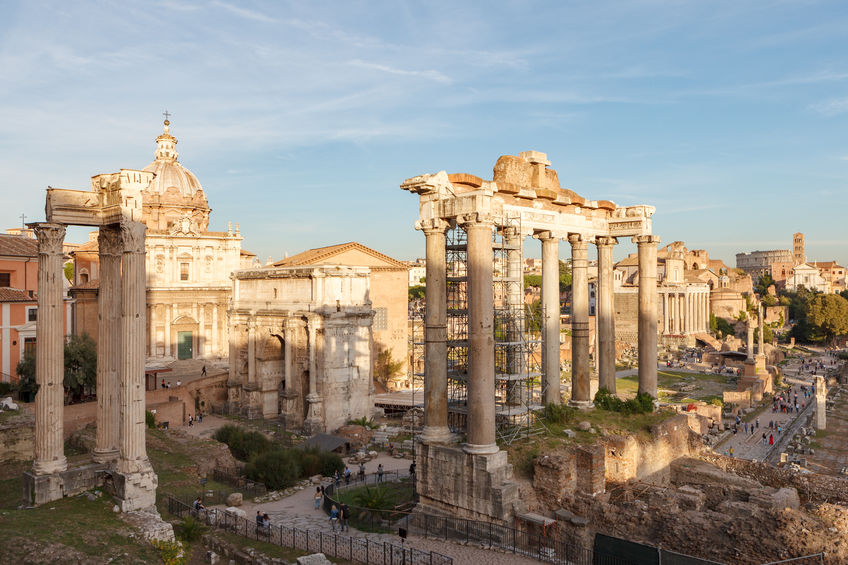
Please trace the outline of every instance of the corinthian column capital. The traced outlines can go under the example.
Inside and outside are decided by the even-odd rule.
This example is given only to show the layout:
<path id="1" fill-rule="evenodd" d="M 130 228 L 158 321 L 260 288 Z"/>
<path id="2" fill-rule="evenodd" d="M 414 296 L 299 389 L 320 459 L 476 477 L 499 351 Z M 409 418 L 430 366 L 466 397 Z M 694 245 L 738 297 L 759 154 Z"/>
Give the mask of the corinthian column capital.
<path id="1" fill-rule="evenodd" d="M 417 223 L 416 227 L 426 234 L 435 233 L 441 233 L 443 234 L 449 229 L 450 225 L 447 221 L 440 218 L 430 218 L 432 219 L 422 220 Z"/>
<path id="2" fill-rule="evenodd" d="M 66 231 L 66 227 L 62 224 L 46 223 L 28 224 L 33 228 L 38 241 L 38 248 L 39 254 L 54 255 L 63 253 L 63 244 Z"/>
<path id="3" fill-rule="evenodd" d="M 145 239 L 146 225 L 140 222 L 127 221 L 120 224 L 121 239 L 123 246 L 123 252 L 128 253 L 145 253 Z"/>
<path id="4" fill-rule="evenodd" d="M 109 255 L 114 256 L 122 254 L 122 243 L 121 230 L 112 226 L 104 226 L 99 229 L 98 240 L 98 249 L 100 255 Z"/>
<path id="5" fill-rule="evenodd" d="M 599 236 L 595 238 L 595 243 L 597 247 L 601 247 L 612 246 L 616 245 L 618 243 L 618 239 L 615 237 L 603 236 Z"/>
<path id="6" fill-rule="evenodd" d="M 632 238 L 632 242 L 638 245 L 656 245 L 660 243 L 660 237 L 655 235 L 642 235 L 640 236 L 635 236 Z"/>

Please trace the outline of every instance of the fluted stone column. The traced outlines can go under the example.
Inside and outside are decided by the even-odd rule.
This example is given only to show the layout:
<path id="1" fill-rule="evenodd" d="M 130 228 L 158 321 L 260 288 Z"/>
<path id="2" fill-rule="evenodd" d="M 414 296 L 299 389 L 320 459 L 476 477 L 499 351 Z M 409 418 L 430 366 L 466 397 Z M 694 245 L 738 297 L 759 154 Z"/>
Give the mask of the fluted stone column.
<path id="1" fill-rule="evenodd" d="M 663 307 L 663 334 L 666 335 L 670 334 L 669 321 L 670 320 L 669 313 L 669 305 L 668 294 L 659 294 Z"/>
<path id="2" fill-rule="evenodd" d="M 35 398 L 35 437 L 33 471 L 35 475 L 45 475 L 64 471 L 67 467 L 67 461 L 64 455 L 63 420 L 64 333 L 63 280 L 63 242 L 66 229 L 62 224 L 40 223 L 33 226 L 38 242 L 38 285 L 36 333 L 38 341 L 36 349 L 36 382 L 40 386 Z"/>
<path id="3" fill-rule="evenodd" d="M 568 238 L 572 248 L 572 310 L 571 314 L 572 328 L 572 397 L 569 404 L 582 409 L 591 408 L 593 404 L 591 399 L 589 361 L 589 347 L 588 284 L 588 246 L 586 241 L 580 234 L 572 234 Z"/>
<path id="4" fill-rule="evenodd" d="M 638 249 L 638 271 L 639 277 L 638 302 L 638 392 L 649 394 L 657 399 L 657 245 L 659 241 L 659 236 L 647 235 L 632 238 Z"/>
<path id="5" fill-rule="evenodd" d="M 247 352 L 248 360 L 248 383 L 252 386 L 256 386 L 256 336 L 256 323 L 252 314 L 248 322 L 248 354 Z"/>
<path id="6" fill-rule="evenodd" d="M 451 435 L 448 425 L 447 384 L 446 304 L 446 253 L 445 249 L 447 222 L 436 220 L 423 229 L 426 243 L 425 332 L 425 378 L 424 385 L 425 407 L 425 425 L 420 439 L 426 443 L 443 443 L 451 441 Z"/>
<path id="7" fill-rule="evenodd" d="M 541 290 L 542 310 L 543 376 L 544 404 L 561 404 L 560 353 L 559 262 L 559 239 L 552 236 L 550 232 L 546 231 L 536 235 L 541 242 L 542 268 L 542 286 Z"/>
<path id="8" fill-rule="evenodd" d="M 617 239 L 613 237 L 597 237 L 596 242 L 598 257 L 598 290 L 596 298 L 597 305 L 598 335 L 599 387 L 606 388 L 612 393 L 616 393 L 615 360 L 616 356 L 615 344 L 614 300 L 613 277 L 613 246 L 617 243 Z"/>
<path id="9" fill-rule="evenodd" d="M 119 443 L 121 406 L 119 398 L 120 392 L 120 375 L 122 323 L 121 319 L 122 305 L 121 265 L 122 245 L 120 229 L 116 226 L 104 226 L 99 229 L 98 243 L 100 267 L 98 301 L 97 385 L 97 413 L 96 446 L 92 458 L 97 462 L 103 463 L 116 460 L 119 455 Z"/>
<path id="10" fill-rule="evenodd" d="M 476 454 L 489 454 L 498 452 L 495 427 L 495 403 L 493 306 L 492 220 L 479 214 L 473 214 L 461 225 L 467 234 L 469 334 L 469 361 L 467 442 L 463 448 L 466 452 Z"/>
<path id="11" fill-rule="evenodd" d="M 759 331 L 758 338 L 758 347 L 757 351 L 758 355 L 764 355 L 764 320 L 763 307 L 761 304 L 758 308 L 758 327 Z"/>
<path id="12" fill-rule="evenodd" d="M 123 274 L 121 288 L 122 308 L 120 349 L 121 353 L 120 376 L 120 432 L 119 445 L 120 457 L 118 468 L 122 473 L 136 473 L 151 469 L 146 453 L 145 433 L 146 429 L 145 420 L 144 352 L 146 288 L 145 263 L 145 224 L 137 222 L 127 222 L 120 225 L 122 244 L 122 270 Z"/>
<path id="13" fill-rule="evenodd" d="M 691 304 L 692 306 L 691 295 L 687 292 L 683 294 L 684 308 L 684 331 L 686 334 L 691 333 L 692 329 L 692 313 Z"/>

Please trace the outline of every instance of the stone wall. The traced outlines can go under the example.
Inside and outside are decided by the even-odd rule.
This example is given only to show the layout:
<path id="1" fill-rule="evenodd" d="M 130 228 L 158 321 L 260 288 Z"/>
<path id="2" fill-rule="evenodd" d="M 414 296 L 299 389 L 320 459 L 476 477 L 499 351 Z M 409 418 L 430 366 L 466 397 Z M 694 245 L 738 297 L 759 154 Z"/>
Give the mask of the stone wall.
<path id="1" fill-rule="evenodd" d="M 520 503 L 517 483 L 512 481 L 513 475 L 512 465 L 508 463 L 505 450 L 485 455 L 468 454 L 458 447 L 419 443 L 417 461 L 417 488 L 419 496 L 419 504 L 425 511 L 478 520 L 509 522 Z"/>
<path id="2" fill-rule="evenodd" d="M 27 461 L 33 459 L 34 447 L 34 416 L 23 406 L 19 413 L 9 412 L 4 412 L 2 423 L 0 423 L 0 464 L 16 461 Z"/>
<path id="3" fill-rule="evenodd" d="M 781 488 L 789 486 L 796 488 L 801 498 L 807 501 L 848 504 L 848 478 L 804 472 L 795 471 L 788 467 L 775 467 L 768 464 L 746 460 L 733 458 L 710 452 L 704 452 L 699 458 L 729 472 L 755 480 L 764 485 L 776 488 Z"/>

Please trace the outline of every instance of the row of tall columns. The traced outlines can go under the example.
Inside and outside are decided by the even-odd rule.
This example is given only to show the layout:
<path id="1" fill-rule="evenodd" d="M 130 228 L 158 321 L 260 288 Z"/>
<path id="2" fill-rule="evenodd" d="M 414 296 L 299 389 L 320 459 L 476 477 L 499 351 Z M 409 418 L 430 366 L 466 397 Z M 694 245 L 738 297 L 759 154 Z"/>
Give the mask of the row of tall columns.
<path id="1" fill-rule="evenodd" d="M 145 386 L 144 379 L 146 303 L 145 252 L 144 245 L 146 226 L 136 221 L 102 227 L 99 234 L 101 278 L 99 295 L 97 397 L 97 434 L 93 458 L 99 462 L 117 461 L 117 470 L 122 473 L 146 472 L 151 469 L 146 453 L 145 432 Z M 40 223 L 33 225 L 39 249 L 36 378 L 39 388 L 35 401 L 36 407 L 34 474 L 43 475 L 64 471 L 68 466 L 63 452 L 64 344 L 62 245 L 66 229 L 61 224 Z"/>
<path id="2" fill-rule="evenodd" d="M 473 213 L 460 224 L 467 234 L 469 359 L 467 394 L 468 401 L 467 452 L 483 454 L 497 452 L 495 437 L 492 235 L 493 222 Z M 445 234 L 449 226 L 444 220 L 431 220 L 419 226 L 426 236 L 425 388 L 425 425 L 421 440 L 428 443 L 442 443 L 450 440 L 447 399 L 446 272 Z M 590 382 L 589 357 L 588 241 L 578 233 L 568 237 L 572 253 L 572 349 L 573 363 L 571 404 L 583 408 L 592 406 Z M 558 238 L 546 231 L 536 234 L 542 245 L 542 310 L 544 403 L 560 403 L 560 319 Z M 657 364 L 657 278 L 656 255 L 659 238 L 655 236 L 640 236 L 632 239 L 639 249 L 639 390 L 656 398 Z M 599 285 L 598 295 L 599 371 L 602 386 L 615 392 L 615 346 L 612 248 L 618 241 L 611 237 L 598 237 Z M 520 248 L 521 236 L 510 232 L 510 239 L 514 236 L 516 248 Z M 513 276 L 512 268 L 508 266 L 509 276 Z"/>
<path id="3" fill-rule="evenodd" d="M 663 334 L 676 334 L 705 332 L 709 330 L 709 292 L 677 292 L 671 291 L 662 293 L 663 329 Z"/>

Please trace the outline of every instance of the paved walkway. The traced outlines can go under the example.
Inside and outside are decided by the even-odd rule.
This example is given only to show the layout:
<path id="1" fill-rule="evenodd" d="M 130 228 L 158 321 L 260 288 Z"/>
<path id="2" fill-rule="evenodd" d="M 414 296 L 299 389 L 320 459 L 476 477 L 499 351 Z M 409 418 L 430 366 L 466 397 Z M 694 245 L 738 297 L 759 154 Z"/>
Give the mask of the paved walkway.
<path id="1" fill-rule="evenodd" d="M 783 431 L 790 427 L 803 410 L 802 403 L 808 405 L 815 400 L 813 395 L 805 398 L 800 388 L 803 384 L 810 390 L 814 380 L 811 371 L 802 369 L 803 363 L 812 364 L 822 360 L 829 366 L 833 359 L 828 357 L 823 353 L 807 357 L 790 359 L 782 368 L 785 383 L 790 385 L 790 398 L 794 404 L 794 394 L 798 393 L 798 400 L 799 412 L 784 413 L 780 411 L 773 412 L 770 405 L 759 417 L 759 428 L 755 426 L 753 436 L 750 431 L 745 434 L 744 427 L 740 427 L 738 433 L 733 435 L 715 447 L 715 451 L 728 455 L 732 446 L 733 450 L 733 456 L 738 458 L 761 461 L 768 457 L 785 435 Z M 774 436 L 774 445 L 769 445 L 768 438 L 764 446 L 762 440 L 762 433 Z M 776 433 L 776 425 L 781 425 L 781 434 Z M 774 422 L 775 429 L 769 430 L 769 422 Z M 817 373 L 822 374 L 822 370 Z"/>
<path id="2" fill-rule="evenodd" d="M 327 515 L 322 509 L 314 509 L 314 499 L 315 487 L 311 486 L 277 501 L 255 504 L 252 499 L 246 500 L 240 508 L 246 512 L 247 520 L 253 520 L 257 511 L 268 514 L 272 525 L 282 525 L 287 527 L 334 533 Z M 407 538 L 405 545 L 424 551 L 433 551 L 453 558 L 455 565 L 478 565 L 483 562 L 489 565 L 525 565 L 538 564 L 538 561 L 509 553 L 485 549 L 472 545 L 467 546 L 441 540 L 431 539 L 412 535 Z M 183 430 L 198 437 L 210 437 L 218 427 L 233 422 L 225 418 L 214 416 L 205 416 L 203 421 L 192 426 L 183 426 Z M 378 465 L 382 463 L 385 472 L 400 470 L 408 471 L 411 460 L 390 457 L 381 453 L 378 457 L 366 463 L 366 474 L 376 473 Z M 377 543 L 388 542 L 400 544 L 402 540 L 395 534 L 367 533 L 351 528 L 346 535 L 370 540 Z M 350 468 L 355 475 L 358 471 L 358 466 Z M 331 481 L 327 480 L 324 484 L 329 485 Z M 222 510 L 225 506 L 216 506 Z"/>

